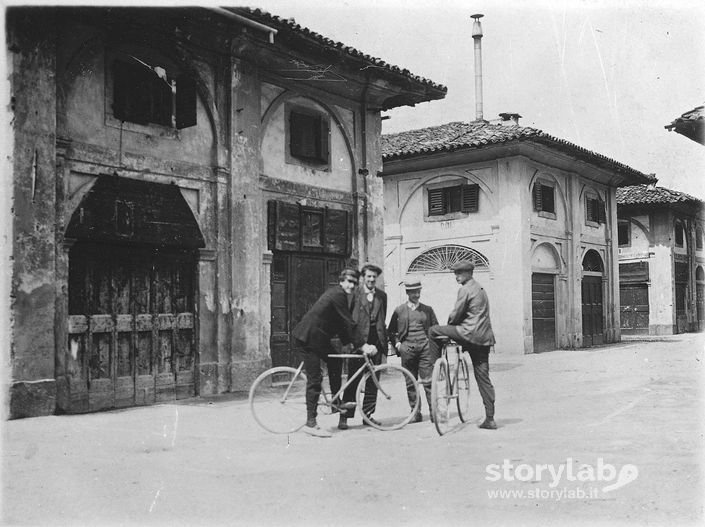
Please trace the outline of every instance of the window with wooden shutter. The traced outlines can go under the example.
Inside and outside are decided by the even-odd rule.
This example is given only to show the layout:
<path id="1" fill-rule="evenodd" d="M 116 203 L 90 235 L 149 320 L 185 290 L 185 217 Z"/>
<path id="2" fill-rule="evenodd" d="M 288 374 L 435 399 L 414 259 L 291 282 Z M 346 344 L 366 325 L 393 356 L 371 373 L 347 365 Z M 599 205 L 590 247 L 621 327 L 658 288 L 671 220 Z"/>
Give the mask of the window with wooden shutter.
<path id="1" fill-rule="evenodd" d="M 185 76 L 179 76 L 174 83 L 176 88 L 172 89 L 172 81 L 168 78 L 160 77 L 153 68 L 139 61 L 114 60 L 113 65 L 113 93 L 112 108 L 114 118 L 120 121 L 145 125 L 154 124 L 169 127 L 185 128 L 196 124 L 196 89 L 194 81 Z"/>
<path id="2" fill-rule="evenodd" d="M 697 227 L 696 230 L 696 249 L 701 250 L 703 247 L 703 230 L 701 227 Z"/>
<path id="3" fill-rule="evenodd" d="M 288 125 L 287 129 L 288 139 L 288 153 L 290 157 L 308 164 L 320 165 L 329 165 L 329 119 L 324 115 L 308 108 L 292 108 L 288 108 Z"/>
<path id="4" fill-rule="evenodd" d="M 538 181 L 534 184 L 533 191 L 534 210 L 541 212 L 545 212 L 553 214 L 555 213 L 555 209 L 554 186 Z"/>
<path id="5" fill-rule="evenodd" d="M 675 229 L 675 242 L 677 246 L 682 247 L 684 244 L 684 229 L 682 223 L 678 222 L 676 222 Z"/>
<path id="6" fill-rule="evenodd" d="M 428 216 L 440 216 L 452 213 L 469 213 L 478 211 L 479 201 L 479 185 L 475 184 L 467 184 L 436 188 L 431 188 L 427 190 L 428 194 Z"/>
<path id="7" fill-rule="evenodd" d="M 598 197 L 588 195 L 586 198 L 586 220 L 595 223 L 606 223 L 605 203 Z"/>
<path id="8" fill-rule="evenodd" d="M 627 221 L 618 221 L 618 246 L 626 246 L 630 245 L 630 223 Z"/>

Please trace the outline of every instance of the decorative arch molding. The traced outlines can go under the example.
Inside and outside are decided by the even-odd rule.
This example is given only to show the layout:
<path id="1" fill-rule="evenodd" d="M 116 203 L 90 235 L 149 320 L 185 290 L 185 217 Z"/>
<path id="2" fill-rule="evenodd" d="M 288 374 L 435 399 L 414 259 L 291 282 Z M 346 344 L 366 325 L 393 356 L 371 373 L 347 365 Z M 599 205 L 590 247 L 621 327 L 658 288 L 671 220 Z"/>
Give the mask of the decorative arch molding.
<path id="1" fill-rule="evenodd" d="M 598 197 L 601 200 L 605 203 L 607 202 L 606 198 L 607 198 L 606 192 L 604 190 L 600 191 L 597 187 L 587 184 L 582 184 L 581 189 L 579 194 L 579 198 L 581 201 L 584 200 L 585 196 L 588 191 L 594 192 Z"/>
<path id="2" fill-rule="evenodd" d="M 563 274 L 564 270 L 564 263 L 562 258 L 555 245 L 549 242 L 537 242 L 532 251 L 531 262 L 532 272 L 538 272 L 552 274 Z"/>
<path id="3" fill-rule="evenodd" d="M 582 264 L 582 269 L 583 273 L 598 273 L 602 275 L 604 274 L 605 268 L 602 256 L 601 256 L 597 250 L 593 249 L 587 249 L 583 255 L 581 260 Z"/>
<path id="4" fill-rule="evenodd" d="M 552 174 L 544 172 L 540 172 L 539 169 L 535 169 L 534 173 L 530 179 L 528 189 L 529 196 L 531 196 L 536 180 L 541 179 L 551 181 L 554 185 L 554 187 L 558 192 L 562 206 L 564 218 L 568 219 L 567 200 L 563 188 L 556 177 Z"/>
<path id="5" fill-rule="evenodd" d="M 293 92 L 289 90 L 285 90 L 274 98 L 261 118 L 262 130 L 260 134 L 260 151 L 270 121 L 277 110 L 290 100 L 299 98 L 303 99 L 307 99 L 319 106 L 329 115 L 341 133 L 349 156 L 352 162 L 352 169 L 354 174 L 358 163 L 353 147 L 352 134 L 346 127 L 342 118 L 336 110 L 330 106 L 316 98 L 311 96 Z"/>
<path id="6" fill-rule="evenodd" d="M 459 245 L 443 245 L 426 250 L 415 258 L 408 267 L 407 273 L 422 273 L 445 272 L 451 271 L 454 264 L 462 260 L 471 260 L 475 265 L 475 269 L 481 271 L 489 271 L 489 262 L 487 258 L 479 252 L 473 249 Z"/>
<path id="7" fill-rule="evenodd" d="M 650 229 L 641 222 L 631 217 L 618 217 L 618 221 L 627 221 L 632 224 L 638 227 L 643 232 L 646 237 L 648 241 L 650 246 L 654 245 L 653 234 Z"/>
<path id="8" fill-rule="evenodd" d="M 401 219 L 407 206 L 415 194 L 426 186 L 445 178 L 453 178 L 453 180 L 464 180 L 469 183 L 477 184 L 482 191 L 484 196 L 488 199 L 492 210 L 497 210 L 497 204 L 493 193 L 489 185 L 483 180 L 470 171 L 464 171 L 463 173 L 451 172 L 446 172 L 424 179 L 412 187 L 408 195 L 399 208 L 397 219 L 397 223 L 401 223 Z"/>
<path id="9" fill-rule="evenodd" d="M 150 46 L 165 58 L 172 61 L 183 72 L 188 74 L 195 81 L 197 93 L 203 104 L 207 114 L 216 151 L 216 163 L 217 159 L 218 142 L 221 135 L 221 125 L 218 115 L 213 95 L 208 88 L 208 84 L 197 69 L 193 65 L 193 60 L 180 45 L 169 45 L 160 39 L 154 39 L 144 42 L 144 32 L 129 31 L 117 37 L 113 34 L 107 38 L 99 37 L 91 37 L 76 47 L 76 50 L 67 62 L 57 87 L 59 94 L 59 102 L 61 110 L 65 111 L 66 95 L 64 89 L 67 83 L 69 75 L 76 67 L 80 67 L 80 60 L 88 53 L 96 53 L 96 49 L 111 49 L 118 52 L 124 47 L 132 42 L 141 42 L 140 47 L 148 48 Z M 107 71 L 109 64 L 104 62 L 104 75 Z"/>

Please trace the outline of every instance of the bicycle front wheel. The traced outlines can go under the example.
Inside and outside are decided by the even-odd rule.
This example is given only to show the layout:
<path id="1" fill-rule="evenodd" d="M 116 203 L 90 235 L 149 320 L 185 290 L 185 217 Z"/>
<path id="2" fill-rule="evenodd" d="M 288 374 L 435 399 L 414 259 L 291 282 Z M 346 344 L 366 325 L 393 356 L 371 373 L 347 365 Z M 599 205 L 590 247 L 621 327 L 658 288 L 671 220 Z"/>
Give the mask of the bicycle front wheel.
<path id="1" fill-rule="evenodd" d="M 459 417 L 462 422 L 466 422 L 470 416 L 470 367 L 466 352 L 459 355 L 458 371 L 456 383 L 457 399 L 457 406 Z"/>
<path id="2" fill-rule="evenodd" d="M 432 374 L 431 399 L 432 409 L 432 415 L 435 427 L 440 436 L 444 434 L 450 429 L 450 412 L 452 395 L 452 391 L 449 376 L 449 368 L 447 360 L 441 357 L 435 362 Z"/>
<path id="3" fill-rule="evenodd" d="M 358 384 L 356 392 L 357 407 L 362 410 L 362 418 L 367 424 L 384 431 L 399 429 L 409 423 L 417 411 L 419 403 L 418 386 L 416 380 L 408 370 L 395 364 L 383 364 L 375 367 L 374 372 L 379 384 L 379 390 L 372 378 L 372 374 L 369 370 L 363 375 Z M 410 400 L 416 401 L 414 405 L 410 405 Z M 374 413 L 370 410 L 374 405 Z M 370 419 L 370 414 L 374 419 Z"/>
<path id="4" fill-rule="evenodd" d="M 306 376 L 302 371 L 289 367 L 276 367 L 263 372 L 252 384 L 249 395 L 249 403 L 252 414 L 257 423 L 269 432 L 280 434 L 293 433 L 303 427 L 306 421 Z"/>

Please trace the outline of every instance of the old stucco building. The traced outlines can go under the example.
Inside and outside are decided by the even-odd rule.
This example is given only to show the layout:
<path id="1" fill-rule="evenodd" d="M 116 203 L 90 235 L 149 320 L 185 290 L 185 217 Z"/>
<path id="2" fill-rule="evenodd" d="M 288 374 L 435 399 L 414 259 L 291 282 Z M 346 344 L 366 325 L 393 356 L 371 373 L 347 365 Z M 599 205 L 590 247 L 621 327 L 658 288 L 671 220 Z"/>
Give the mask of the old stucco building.
<path id="1" fill-rule="evenodd" d="M 620 283 L 622 333 L 658 335 L 705 330 L 705 253 L 704 246 L 705 212 L 702 201 L 685 193 L 652 185 L 639 185 L 617 189 L 619 271 Z"/>
<path id="2" fill-rule="evenodd" d="M 445 88 L 298 26 L 295 22 L 250 9 L 189 8 L 175 9 L 19 7 L 7 11 L 7 51 L 11 85 L 13 200 L 12 338 L 9 387 L 10 417 L 97 410 L 245 389 L 255 374 L 270 365 L 293 361 L 289 330 L 345 263 L 383 259 L 380 136 L 382 110 L 445 97 Z"/>
<path id="3" fill-rule="evenodd" d="M 476 264 L 475 277 L 485 288 L 490 300 L 492 321 L 497 337 L 496 352 L 519 354 L 613 342 L 620 340 L 617 250 L 617 208 L 615 193 L 618 186 L 652 182 L 653 178 L 618 162 L 533 128 L 519 126 L 517 114 L 504 114 L 502 123 L 460 122 L 383 136 L 385 221 L 385 272 L 388 285 L 397 283 L 408 273 L 418 274 L 424 286 L 422 301 L 433 306 L 440 320 L 444 322 L 455 300 L 457 285 L 449 268 L 455 260 L 471 258 Z M 387 287 L 390 304 L 404 300 L 401 288 Z"/>

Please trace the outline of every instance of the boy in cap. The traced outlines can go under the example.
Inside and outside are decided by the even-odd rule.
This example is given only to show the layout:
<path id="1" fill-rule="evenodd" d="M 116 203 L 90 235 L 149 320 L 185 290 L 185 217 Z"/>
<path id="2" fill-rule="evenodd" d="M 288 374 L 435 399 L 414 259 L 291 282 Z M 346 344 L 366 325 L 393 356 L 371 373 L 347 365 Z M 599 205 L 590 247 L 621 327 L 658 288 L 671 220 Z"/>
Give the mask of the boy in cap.
<path id="1" fill-rule="evenodd" d="M 468 351 L 472 361 L 474 373 L 486 412 L 486 420 L 478 427 L 486 429 L 497 429 L 494 419 L 494 412 L 495 392 L 489 376 L 489 370 L 488 359 L 490 347 L 495 344 L 495 339 L 490 322 L 488 298 L 482 286 L 473 279 L 474 265 L 471 261 L 460 261 L 453 265 L 456 281 L 461 285 L 454 308 L 449 316 L 448 325 L 442 326 L 435 325 L 429 329 L 430 347 L 435 357 L 439 356 L 439 345 L 434 339 L 439 336 L 447 336 L 462 345 L 464 350 Z"/>
<path id="2" fill-rule="evenodd" d="M 433 368 L 437 355 L 433 355 L 430 348 L 428 336 L 430 327 L 438 323 L 435 313 L 430 306 L 420 303 L 421 285 L 420 280 L 411 278 L 404 281 L 404 285 L 408 300 L 394 310 L 388 329 L 389 338 L 401 360 L 401 365 L 410 371 L 422 385 L 425 391 L 430 415 L 431 403 L 431 380 Z M 410 406 L 415 406 L 416 390 L 407 388 Z M 419 401 L 418 411 L 414 418 L 414 422 L 422 421 L 421 401 Z"/>

